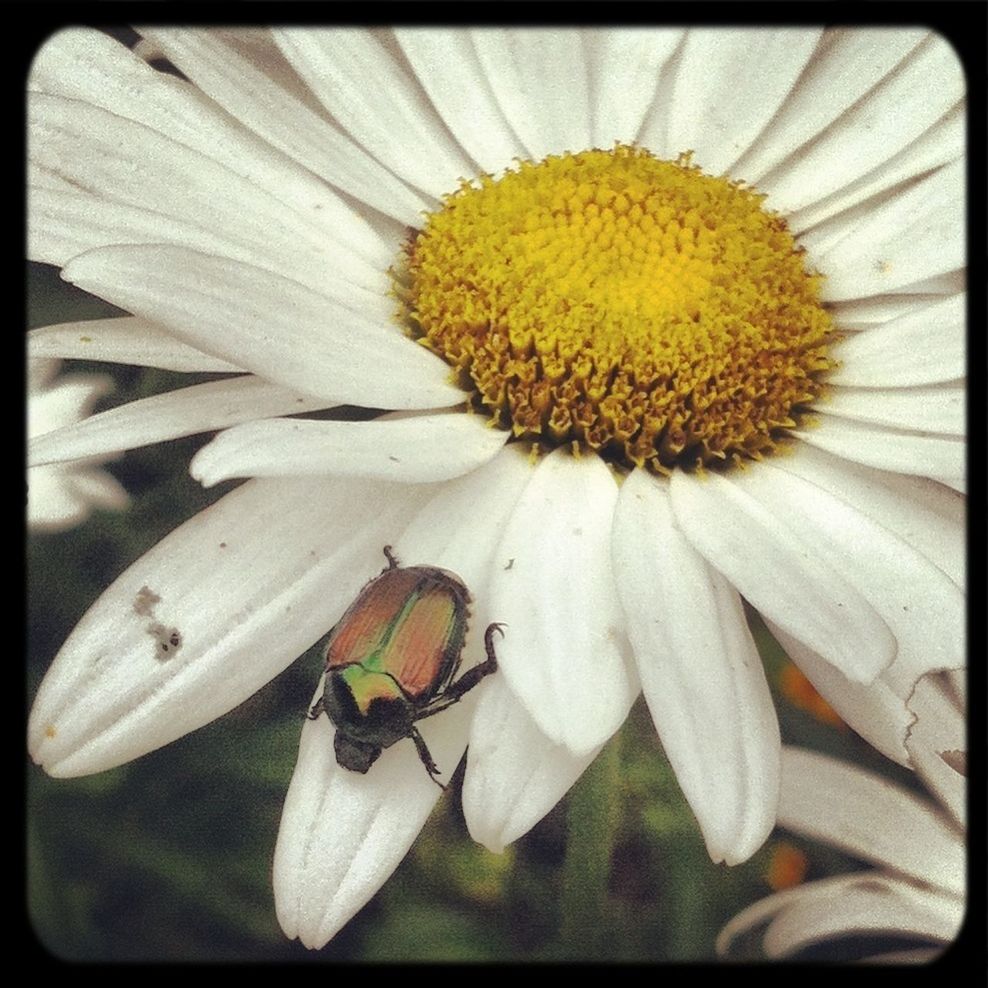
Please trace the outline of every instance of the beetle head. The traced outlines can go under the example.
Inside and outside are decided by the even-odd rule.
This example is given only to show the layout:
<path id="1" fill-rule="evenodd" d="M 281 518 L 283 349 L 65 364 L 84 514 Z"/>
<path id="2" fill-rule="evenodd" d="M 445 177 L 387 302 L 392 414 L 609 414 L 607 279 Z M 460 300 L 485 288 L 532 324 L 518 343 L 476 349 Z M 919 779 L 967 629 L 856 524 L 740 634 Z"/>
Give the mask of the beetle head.
<path id="1" fill-rule="evenodd" d="M 365 774 L 381 754 L 381 748 L 372 744 L 355 739 L 346 735 L 337 728 L 334 740 L 334 748 L 338 764 L 349 770 Z"/>

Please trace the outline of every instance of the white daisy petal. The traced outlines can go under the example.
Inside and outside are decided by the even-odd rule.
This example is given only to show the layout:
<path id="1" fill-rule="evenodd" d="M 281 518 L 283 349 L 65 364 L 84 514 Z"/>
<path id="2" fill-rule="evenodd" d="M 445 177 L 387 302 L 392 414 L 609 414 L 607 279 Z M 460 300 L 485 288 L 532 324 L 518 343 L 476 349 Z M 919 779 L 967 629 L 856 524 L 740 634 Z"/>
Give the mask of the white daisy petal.
<path id="1" fill-rule="evenodd" d="M 440 407 L 461 403 L 464 394 L 446 381 L 449 366 L 392 327 L 366 318 L 279 276 L 239 263 L 176 247 L 135 246 L 98 249 L 77 257 L 63 269 L 63 278 L 140 316 L 158 322 L 194 346 L 236 362 L 260 376 L 330 401 L 389 408 Z"/>
<path id="2" fill-rule="evenodd" d="M 846 501 L 920 552 L 942 570 L 963 590 L 965 583 L 965 548 L 966 505 L 964 500 L 935 481 L 874 470 L 802 444 L 788 456 L 777 458 L 773 465 L 798 476 Z"/>
<path id="3" fill-rule="evenodd" d="M 256 476 L 348 476 L 407 483 L 419 483 L 446 480 L 474 470 L 498 454 L 509 433 L 489 427 L 480 416 L 467 413 L 441 414 L 358 422 L 285 419 L 246 422 L 225 431 L 196 454 L 189 467 L 192 476 L 208 487 L 231 477 Z"/>
<path id="4" fill-rule="evenodd" d="M 441 491 L 424 507 L 394 543 L 395 551 L 406 565 L 422 563 L 448 569 L 460 575 L 474 597 L 474 615 L 472 623 L 482 629 L 499 617 L 490 611 L 488 589 L 493 568 L 506 563 L 495 558 L 495 552 L 508 519 L 533 469 L 526 452 L 517 445 L 508 445 L 499 449 L 494 457 L 470 472 L 443 485 Z M 477 659 L 482 653 L 482 648 L 477 648 Z"/>
<path id="5" fill-rule="evenodd" d="M 123 486 L 110 474 L 102 470 L 82 467 L 74 470 L 70 476 L 70 485 L 89 505 L 112 510 L 122 510 L 128 506 L 130 498 Z"/>
<path id="6" fill-rule="evenodd" d="M 909 312 L 839 343 L 833 350 L 841 365 L 828 376 L 829 383 L 842 386 L 877 387 L 906 387 L 960 380 L 966 376 L 966 295 L 958 294 Z"/>
<path id="7" fill-rule="evenodd" d="M 471 837 L 495 853 L 501 853 L 506 846 L 526 833 L 564 796 L 599 752 L 599 746 L 582 755 L 573 755 L 566 746 L 552 742 L 538 727 L 503 680 L 492 681 L 478 701 L 473 718 L 462 796 L 463 810 Z M 512 635 L 508 627 L 504 634 Z"/>
<path id="8" fill-rule="evenodd" d="M 965 714 L 966 700 L 964 691 L 955 689 L 950 677 L 942 674 L 928 674 L 920 679 L 908 701 L 909 710 L 914 720 L 909 729 L 905 744 L 917 772 L 961 828 L 966 827 L 966 773 L 967 735 Z"/>
<path id="9" fill-rule="evenodd" d="M 749 148 L 786 98 L 809 60 L 820 37 L 820 30 L 796 29 L 747 29 L 729 32 L 699 29 L 688 32 L 672 98 L 668 143 L 681 151 L 693 149 L 697 163 L 709 174 L 723 174 Z M 757 66 L 772 65 L 772 72 L 759 71 Z"/>
<path id="10" fill-rule="evenodd" d="M 896 657 L 885 676 L 913 682 L 928 669 L 964 666 L 964 645 L 960 631 L 964 626 L 965 597 L 956 584 L 927 558 L 838 495 L 832 494 L 792 473 L 765 463 L 739 474 L 734 483 L 773 515 L 786 517 L 816 559 L 840 572 L 874 608 L 894 635 L 897 645 Z M 866 638 L 857 643 L 862 653 L 870 650 Z"/>
<path id="11" fill-rule="evenodd" d="M 224 239 L 185 221 L 161 215 L 142 206 L 114 203 L 110 206 L 100 202 L 90 193 L 73 189 L 67 192 L 47 188 L 35 182 L 31 175 L 28 188 L 30 221 L 27 232 L 27 259 L 62 266 L 76 255 L 93 248 L 116 243 L 171 243 L 195 247 L 248 260 L 254 256 L 252 251 L 237 248 Z"/>
<path id="12" fill-rule="evenodd" d="M 735 170 L 753 183 L 759 183 L 764 175 L 851 108 L 913 50 L 925 37 L 922 30 L 882 28 L 871 29 L 845 28 L 829 32 L 782 106 L 756 142 L 737 163 Z"/>
<path id="13" fill-rule="evenodd" d="M 275 892 L 279 918 L 288 936 L 298 936 L 309 947 L 321 946 L 367 899 L 393 870 L 418 832 L 439 791 L 427 778 L 412 744 L 401 742 L 386 750 L 364 778 L 338 767 L 332 755 L 332 732 L 328 721 L 322 717 L 304 730 L 299 761 L 286 804 L 275 860 Z M 422 508 L 392 544 L 402 565 L 435 565 L 457 573 L 475 595 L 475 608 L 460 670 L 470 667 L 483 652 L 483 631 L 487 621 L 480 596 L 501 526 L 532 469 L 518 450 L 505 450 L 496 460 L 454 483 L 443 486 Z M 490 679 L 467 694 L 460 703 L 418 725 L 436 763 L 447 779 L 462 755 L 477 696 L 490 688 Z M 480 530 L 456 522 L 463 516 L 475 526 L 478 511 L 485 520 Z"/>
<path id="14" fill-rule="evenodd" d="M 814 446 L 877 469 L 940 479 L 963 476 L 965 472 L 966 443 L 962 437 L 896 430 L 821 414 L 811 428 L 793 431 L 793 435 Z"/>
<path id="15" fill-rule="evenodd" d="M 291 28 L 275 30 L 275 38 L 288 59 L 340 125 L 381 163 L 409 183 L 437 198 L 456 189 L 460 179 L 472 175 L 472 166 L 443 127 L 434 110 L 392 55 L 369 32 L 352 29 Z"/>
<path id="16" fill-rule="evenodd" d="M 585 754 L 603 744 L 623 722 L 638 690 L 627 667 L 621 633 L 622 620 L 611 573 L 609 536 L 617 489 L 610 471 L 597 456 L 575 460 L 563 449 L 540 460 L 508 523 L 495 558 L 504 565 L 495 565 L 490 587 L 490 610 L 512 630 L 497 646 L 504 677 L 542 731 L 554 742 L 565 745 L 575 754 Z"/>
<path id="17" fill-rule="evenodd" d="M 716 944 L 717 955 L 722 957 L 729 954 L 735 941 L 751 934 L 756 928 L 765 926 L 769 920 L 803 896 L 819 895 L 824 896 L 834 895 L 867 879 L 859 874 L 849 874 L 821 880 L 802 885 L 779 892 L 758 900 L 734 916 L 721 930 L 717 937 Z"/>
<path id="18" fill-rule="evenodd" d="M 471 594 L 472 602 L 467 638 L 461 657 L 460 674 L 486 659 L 485 631 L 494 620 L 489 611 L 486 592 L 494 553 L 505 523 L 532 470 L 526 455 L 517 448 L 510 447 L 502 450 L 485 465 L 442 486 L 391 544 L 402 565 L 428 565 L 446 569 L 458 575 Z M 450 721 L 462 742 L 448 763 L 439 762 L 445 781 L 455 769 L 463 750 L 476 702 L 489 687 L 489 679 L 482 686 L 472 688 L 457 705 L 442 713 L 442 721 Z M 422 722 L 421 728 L 427 737 L 433 723 L 432 719 Z"/>
<path id="19" fill-rule="evenodd" d="M 721 956 L 729 953 L 734 941 L 767 924 L 763 943 L 767 956 L 780 958 L 821 941 L 864 933 L 916 934 L 922 936 L 937 936 L 944 941 L 954 939 L 964 907 L 955 897 L 871 872 L 849 874 L 816 881 L 777 893 L 758 901 L 733 917 L 717 936 L 716 949 Z"/>
<path id="20" fill-rule="evenodd" d="M 316 224 L 325 238 L 336 241 L 377 268 L 385 269 L 391 261 L 392 247 L 375 234 L 373 229 L 310 173 L 272 149 L 266 142 L 231 121 L 230 117 L 189 83 L 153 69 L 125 47 L 102 33 L 86 29 L 70 29 L 58 32 L 41 48 L 32 64 L 29 88 L 81 101 L 142 124 L 217 161 L 287 207 L 295 220 L 307 227 Z"/>
<path id="21" fill-rule="evenodd" d="M 501 171 L 513 158 L 524 156 L 524 151 L 498 105 L 467 31 L 460 29 L 398 28 L 395 33 L 401 48 L 443 121 L 467 153 L 486 171 L 492 174 Z"/>
<path id="22" fill-rule="evenodd" d="M 759 656 L 747 626 L 738 594 L 702 559 L 676 527 L 665 484 L 637 469 L 623 483 L 615 512 L 613 538 L 615 577 L 639 671 L 642 687 L 664 749 L 699 822 L 712 860 L 736 865 L 758 850 L 774 826 L 779 780 L 779 733 L 775 712 Z"/>
<path id="23" fill-rule="evenodd" d="M 930 803 L 869 772 L 804 749 L 784 747 L 782 759 L 783 769 L 778 819 L 781 826 L 814 839 L 820 839 L 864 859 L 928 883 L 942 890 L 962 895 L 965 887 L 965 851 L 950 823 Z"/>
<path id="24" fill-rule="evenodd" d="M 835 303 L 829 308 L 836 329 L 842 334 L 849 330 L 855 332 L 874 329 L 908 314 L 918 313 L 944 301 L 943 296 L 933 295 L 907 295 L 903 294 L 873 297 Z M 964 296 L 958 296 L 962 303 Z"/>
<path id="25" fill-rule="evenodd" d="M 371 897 L 390 876 L 410 847 L 442 792 L 426 773 L 412 741 L 401 741 L 385 750 L 365 776 L 338 766 L 333 750 L 333 725 L 322 715 L 303 726 L 298 759 L 286 799 L 274 856 L 273 879 L 277 916 L 285 934 L 312 949 L 321 948 Z M 465 732 L 452 730 L 450 717 L 440 717 L 441 724 L 423 722 L 426 741 L 437 764 L 456 764 L 465 744 Z"/>
<path id="26" fill-rule="evenodd" d="M 122 405 L 31 440 L 28 448 L 29 464 L 35 465 L 119 452 L 171 439 L 230 426 L 235 423 L 281 415 L 319 410 L 326 407 L 325 402 L 295 393 L 281 386 L 248 376 L 211 382 L 156 395 Z"/>
<path id="27" fill-rule="evenodd" d="M 77 496 L 63 470 L 55 467 L 35 467 L 28 470 L 27 485 L 27 525 L 30 530 L 54 533 L 75 527 L 87 518 L 91 512 L 90 505 L 83 499 Z"/>
<path id="28" fill-rule="evenodd" d="M 782 647 L 827 703 L 831 706 L 844 722 L 881 753 L 902 765 L 911 767 L 911 759 L 905 745 L 906 734 L 914 716 L 908 710 L 905 697 L 900 696 L 883 675 L 867 686 L 851 681 L 830 664 L 770 621 L 766 621 L 767 626 Z"/>
<path id="29" fill-rule="evenodd" d="M 31 754 L 51 775 L 72 776 L 101 771 L 160 747 L 232 709 L 275 676 L 325 632 L 355 596 L 391 532 L 405 521 L 426 489 L 402 489 L 399 500 L 390 489 L 361 482 L 292 480 L 248 482 L 174 531 L 119 577 L 85 615 L 54 661 L 38 693 L 28 728 Z"/>
<path id="30" fill-rule="evenodd" d="M 50 432 L 66 424 L 76 423 L 90 415 L 97 401 L 113 389 L 113 381 L 108 375 L 68 374 L 41 386 L 29 396 L 27 412 L 27 433 L 31 439 Z"/>
<path id="31" fill-rule="evenodd" d="M 260 67 L 215 32 L 184 28 L 141 28 L 142 33 L 153 41 L 182 72 L 229 113 L 273 146 L 334 186 L 407 225 L 417 225 L 429 204 L 334 126 L 314 107 L 307 106 L 267 64 Z"/>
<path id="32" fill-rule="evenodd" d="M 955 52 L 943 38 L 930 35 L 867 95 L 851 104 L 838 120 L 776 173 L 759 179 L 759 188 L 769 194 L 768 206 L 785 213 L 793 212 L 829 195 L 868 173 L 908 146 L 947 113 L 964 96 L 965 86 L 962 68 Z M 909 43 L 904 37 L 901 45 L 892 45 L 899 51 Z M 937 85 L 931 89 L 927 80 L 937 78 Z M 910 41 L 915 32 L 906 32 Z"/>
<path id="33" fill-rule="evenodd" d="M 221 162 L 173 140 L 148 127 L 77 100 L 31 92 L 28 98 L 28 158 L 39 168 L 52 170 L 92 197 L 92 211 L 109 225 L 110 237 L 100 243 L 112 243 L 116 225 L 132 236 L 142 214 L 145 229 L 140 242 L 159 241 L 181 234 L 176 243 L 211 251 L 221 243 L 226 254 L 313 286 L 349 286 L 379 293 L 388 289 L 385 261 L 372 265 L 342 244 L 351 227 L 346 222 L 339 241 L 329 229 L 288 210 L 282 202 Z M 78 214 L 77 200 L 50 191 L 38 204 L 49 211 L 68 210 L 67 219 Z M 129 148 L 142 147 L 142 164 L 136 165 Z M 29 229 L 34 220 L 29 188 Z M 194 240 L 189 232 L 192 226 L 202 231 Z"/>
<path id="34" fill-rule="evenodd" d="M 802 209 L 788 215 L 787 221 L 791 232 L 799 235 L 843 212 L 923 175 L 964 155 L 967 137 L 967 104 L 961 101 L 918 138 L 893 157 L 855 181 L 838 188 L 830 195 Z"/>
<path id="35" fill-rule="evenodd" d="M 484 28 L 471 31 L 471 36 L 488 81 L 505 116 L 534 161 L 567 150 L 575 153 L 591 146 L 591 116 L 586 57 L 580 32 L 575 29 L 518 29 Z"/>
<path id="36" fill-rule="evenodd" d="M 960 233 L 965 227 L 965 161 L 957 161 L 949 164 L 852 220 L 845 214 L 823 224 L 801 237 L 809 265 L 828 274 L 820 293 L 827 302 L 897 291 L 928 278 L 963 268 L 966 260 L 964 238 Z"/>
<path id="37" fill-rule="evenodd" d="M 744 597 L 760 611 L 856 681 L 870 682 L 892 661 L 897 647 L 889 628 L 862 595 L 839 572 L 820 559 L 798 532 L 727 477 L 712 473 L 701 479 L 678 471 L 673 474 L 669 490 L 678 526 L 708 562 L 727 577 Z M 862 640 L 871 643 L 866 653 L 859 648 Z M 758 471 L 760 463 L 749 469 Z"/>
<path id="38" fill-rule="evenodd" d="M 590 92 L 592 124 L 591 146 L 604 149 L 612 147 L 615 142 L 632 142 L 638 134 L 654 97 L 661 70 L 681 42 L 684 32 L 679 29 L 655 28 L 586 31 L 582 37 L 591 81 Z"/>
<path id="39" fill-rule="evenodd" d="M 154 323 L 134 316 L 63 323 L 34 329 L 27 333 L 27 349 L 31 357 L 54 357 L 92 360 L 159 368 L 181 372 L 242 372 L 241 367 L 192 347 Z"/>
<path id="40" fill-rule="evenodd" d="M 27 525 L 30 531 L 60 532 L 76 526 L 90 516 L 94 508 L 122 510 L 129 505 L 129 495 L 119 482 L 105 471 L 74 464 L 67 467 L 34 467 L 27 471 Z"/>
<path id="41" fill-rule="evenodd" d="M 917 935 L 949 942 L 957 935 L 962 915 L 962 906 L 954 896 L 904 883 L 859 876 L 859 880 L 844 887 L 838 896 L 803 896 L 772 923 L 766 932 L 764 942 L 766 955 L 771 958 L 783 957 L 809 946 L 838 936 L 887 933 L 897 936 Z"/>
<path id="42" fill-rule="evenodd" d="M 923 387 L 886 389 L 836 388 L 815 406 L 828 415 L 899 429 L 910 429 L 961 437 L 966 433 L 966 387 L 946 384 Z"/>

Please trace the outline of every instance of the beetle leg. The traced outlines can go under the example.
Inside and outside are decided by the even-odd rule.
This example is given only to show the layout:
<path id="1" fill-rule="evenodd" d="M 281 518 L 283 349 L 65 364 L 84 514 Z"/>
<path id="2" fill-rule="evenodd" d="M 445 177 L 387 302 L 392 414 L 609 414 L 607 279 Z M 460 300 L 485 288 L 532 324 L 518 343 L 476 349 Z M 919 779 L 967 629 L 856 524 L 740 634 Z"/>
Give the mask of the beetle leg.
<path id="1" fill-rule="evenodd" d="M 420 758 L 431 778 L 444 792 L 446 788 L 436 777 L 440 772 L 434 761 L 424 740 L 416 728 L 411 727 L 409 735 L 414 742 Z"/>
<path id="2" fill-rule="evenodd" d="M 325 711 L 324 697 L 320 696 L 311 707 L 307 715 L 307 719 L 312 720 L 317 719 L 319 715 Z"/>
<path id="3" fill-rule="evenodd" d="M 396 568 L 399 568 L 399 562 L 397 558 L 394 554 L 390 545 L 385 545 L 383 551 L 388 561 L 388 567 L 381 572 L 387 572 Z"/>
<path id="4" fill-rule="evenodd" d="M 468 691 L 472 689 L 485 677 L 497 671 L 498 665 L 493 644 L 493 635 L 496 630 L 503 637 L 502 624 L 492 623 L 485 631 L 485 647 L 487 658 L 485 662 L 479 664 L 468 670 L 455 682 L 450 684 L 442 694 L 415 715 L 416 720 L 437 714 L 460 700 Z"/>

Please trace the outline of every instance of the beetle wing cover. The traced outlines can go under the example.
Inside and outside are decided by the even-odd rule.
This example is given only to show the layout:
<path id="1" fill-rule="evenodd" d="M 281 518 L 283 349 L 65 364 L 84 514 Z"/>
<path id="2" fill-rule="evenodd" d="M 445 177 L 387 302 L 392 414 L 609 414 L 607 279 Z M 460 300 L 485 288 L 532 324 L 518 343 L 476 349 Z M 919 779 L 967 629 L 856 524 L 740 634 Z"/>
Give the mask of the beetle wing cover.
<path id="1" fill-rule="evenodd" d="M 415 594 L 415 605 L 409 609 L 397 626 L 392 640 L 394 661 L 401 669 L 388 666 L 407 694 L 414 698 L 426 699 L 446 684 L 454 671 L 465 640 L 467 612 L 465 600 L 448 582 L 423 577 Z"/>
<path id="2" fill-rule="evenodd" d="M 389 673 L 411 699 L 426 699 L 447 682 L 454 671 L 465 637 L 468 595 L 465 587 L 450 573 L 427 567 L 389 569 L 367 585 L 337 625 L 327 650 L 327 670 L 360 663 L 368 671 Z"/>

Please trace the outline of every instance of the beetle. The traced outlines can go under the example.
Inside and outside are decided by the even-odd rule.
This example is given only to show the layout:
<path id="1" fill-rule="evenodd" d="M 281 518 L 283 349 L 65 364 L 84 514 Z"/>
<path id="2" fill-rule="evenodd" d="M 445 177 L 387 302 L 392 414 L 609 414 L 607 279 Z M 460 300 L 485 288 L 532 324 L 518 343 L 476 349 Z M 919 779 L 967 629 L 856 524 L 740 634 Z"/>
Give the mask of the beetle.
<path id="1" fill-rule="evenodd" d="M 498 668 L 492 639 L 495 631 L 503 636 L 502 624 L 490 623 L 485 633 L 486 660 L 469 670 L 454 682 L 465 640 L 471 596 L 461 579 L 450 571 L 428 566 L 401 567 L 390 545 L 383 548 L 389 565 L 362 590 L 327 637 L 324 690 L 307 714 L 313 720 L 324 712 L 335 726 L 334 749 L 339 766 L 365 774 L 384 750 L 398 741 L 410 737 L 431 779 L 444 788 L 437 778 L 439 771 L 415 723 L 444 711 Z"/>

